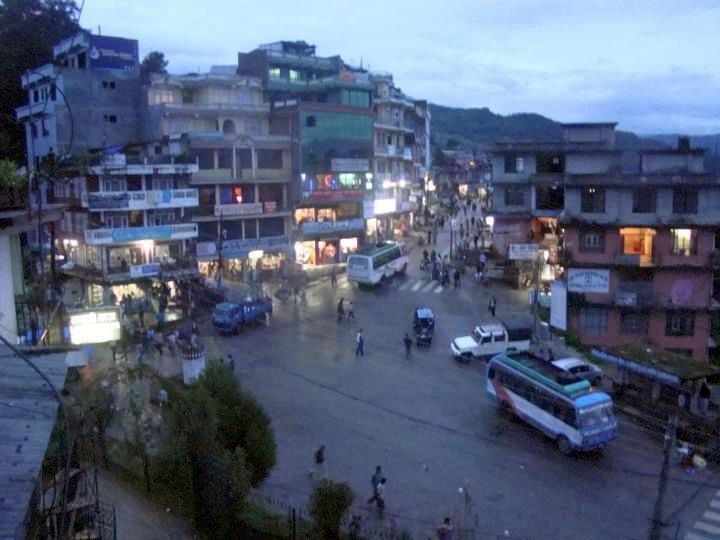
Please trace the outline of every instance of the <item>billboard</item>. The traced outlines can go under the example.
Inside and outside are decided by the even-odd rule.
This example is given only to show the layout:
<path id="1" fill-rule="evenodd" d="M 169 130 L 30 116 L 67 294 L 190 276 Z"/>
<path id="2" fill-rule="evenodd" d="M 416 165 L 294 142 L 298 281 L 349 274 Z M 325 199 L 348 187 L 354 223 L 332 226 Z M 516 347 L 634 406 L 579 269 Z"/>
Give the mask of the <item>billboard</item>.
<path id="1" fill-rule="evenodd" d="M 539 248 L 539 244 L 508 244 L 508 258 L 512 260 L 537 260 Z"/>
<path id="2" fill-rule="evenodd" d="M 91 68 L 96 69 L 131 70 L 139 65 L 138 41 L 136 40 L 107 36 L 89 35 L 89 50 L 88 54 Z"/>
<path id="3" fill-rule="evenodd" d="M 71 313 L 68 318 L 70 337 L 71 342 L 76 345 L 92 343 L 102 343 L 114 341 L 118 341 L 121 336 L 121 326 L 119 312 L 118 308 L 100 308 L 102 309 L 87 310 Z"/>
<path id="4" fill-rule="evenodd" d="M 567 271 L 567 289 L 569 292 L 588 293 L 609 293 L 609 270 L 597 269 L 571 269 Z"/>
<path id="5" fill-rule="evenodd" d="M 567 289 L 564 283 L 556 280 L 552 282 L 551 287 L 550 320 L 550 325 L 557 329 L 565 331 L 567 330 Z"/>

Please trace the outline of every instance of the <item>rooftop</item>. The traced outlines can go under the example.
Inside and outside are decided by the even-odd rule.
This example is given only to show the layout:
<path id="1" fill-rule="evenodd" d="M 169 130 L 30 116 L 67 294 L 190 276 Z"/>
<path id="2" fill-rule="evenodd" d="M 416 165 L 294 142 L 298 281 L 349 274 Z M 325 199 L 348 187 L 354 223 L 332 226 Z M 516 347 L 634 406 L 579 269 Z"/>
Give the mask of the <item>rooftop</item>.
<path id="1" fill-rule="evenodd" d="M 619 123 L 615 122 L 580 122 L 576 123 L 563 123 L 560 125 L 564 128 L 579 128 L 602 127 L 609 127 L 614 128 Z"/>
<path id="2" fill-rule="evenodd" d="M 31 496 L 35 487 L 58 411 L 58 403 L 54 394 L 40 376 L 22 360 L 18 358 L 5 346 L 0 346 L 0 430 L 0 538 L 16 538 L 18 533 L 25 532 L 22 525 L 28 511 Z M 50 380 L 59 391 L 64 384 L 66 371 L 65 352 L 32 357 L 33 362 Z"/>

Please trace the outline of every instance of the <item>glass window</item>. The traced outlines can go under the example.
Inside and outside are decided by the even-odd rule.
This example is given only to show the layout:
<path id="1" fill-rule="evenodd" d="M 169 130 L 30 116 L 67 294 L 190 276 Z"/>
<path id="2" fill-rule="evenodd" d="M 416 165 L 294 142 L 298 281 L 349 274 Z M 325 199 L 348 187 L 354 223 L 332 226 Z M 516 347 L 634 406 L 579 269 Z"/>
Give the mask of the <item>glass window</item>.
<path id="1" fill-rule="evenodd" d="M 670 310 L 666 312 L 666 327 L 665 336 L 694 336 L 694 312 L 686 310 Z"/>
<path id="2" fill-rule="evenodd" d="M 199 168 L 206 170 L 213 169 L 215 168 L 214 161 L 214 149 L 209 149 L 198 148 L 192 150 L 191 153 L 193 160 L 197 160 L 199 164 Z"/>
<path id="3" fill-rule="evenodd" d="M 605 213 L 605 191 L 603 188 L 587 187 L 583 189 L 581 196 L 581 212 L 588 213 Z"/>
<path id="4" fill-rule="evenodd" d="M 522 173 L 524 170 L 524 158 L 517 156 L 513 154 L 506 154 L 505 157 L 505 173 Z"/>
<path id="5" fill-rule="evenodd" d="M 222 148 L 217 150 L 218 154 L 218 168 L 223 169 L 227 169 L 232 168 L 232 149 Z"/>
<path id="6" fill-rule="evenodd" d="M 604 252 L 605 246 L 605 230 L 581 231 L 580 232 L 580 239 L 579 252 Z"/>
<path id="7" fill-rule="evenodd" d="M 644 188 L 635 188 L 633 191 L 633 206 L 632 213 L 654 213 L 656 210 L 656 191 L 651 188 Z"/>
<path id="8" fill-rule="evenodd" d="M 620 317 L 620 333 L 626 335 L 648 335 L 649 316 L 647 313 L 627 312 L 621 312 Z"/>
<path id="9" fill-rule="evenodd" d="M 608 311 L 604 308 L 594 308 L 588 307 L 586 308 L 582 308 L 580 314 L 580 325 L 583 332 L 590 334 L 604 334 L 607 330 Z"/>
<path id="10" fill-rule="evenodd" d="M 295 81 L 300 80 L 300 73 L 299 71 L 294 69 L 290 69 L 289 72 L 289 78 L 291 81 Z"/>
<path id="11" fill-rule="evenodd" d="M 265 218 L 259 220 L 260 237 L 278 236 L 282 236 L 285 234 L 284 225 L 284 219 L 280 217 L 276 218 Z"/>
<path id="12" fill-rule="evenodd" d="M 673 191 L 673 213 L 690 213 L 695 214 L 698 210 L 698 193 L 697 189 L 687 188 L 675 188 Z"/>
<path id="13" fill-rule="evenodd" d="M 272 79 L 280 79 L 281 77 L 281 72 L 280 68 L 270 68 L 268 72 L 269 78 Z"/>
<path id="14" fill-rule="evenodd" d="M 672 247 L 672 254 L 687 256 L 696 254 L 697 242 L 697 231 L 692 229 L 671 229 Z"/>
<path id="15" fill-rule="evenodd" d="M 282 150 L 268 149 L 257 149 L 257 167 L 260 169 L 282 169 L 283 167 Z"/>
<path id="16" fill-rule="evenodd" d="M 524 188 L 518 187 L 505 187 L 505 206 L 520 206 L 524 205 Z"/>

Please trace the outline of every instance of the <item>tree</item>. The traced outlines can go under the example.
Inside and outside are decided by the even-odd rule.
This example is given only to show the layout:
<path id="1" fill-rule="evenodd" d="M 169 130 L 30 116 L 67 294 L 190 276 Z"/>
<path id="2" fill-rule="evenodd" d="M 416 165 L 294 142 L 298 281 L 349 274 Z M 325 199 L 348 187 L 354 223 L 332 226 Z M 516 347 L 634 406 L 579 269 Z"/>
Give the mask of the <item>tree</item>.
<path id="1" fill-rule="evenodd" d="M 323 480 L 314 489 L 309 502 L 308 510 L 323 538 L 328 539 L 338 539 L 341 521 L 343 516 L 351 506 L 355 497 L 353 492 L 347 483 Z"/>
<path id="2" fill-rule="evenodd" d="M 9 158 L 19 163 L 25 161 L 25 139 L 23 127 L 15 121 L 14 110 L 18 107 L 27 104 L 27 94 L 22 88 L 20 80 L 22 74 L 27 70 L 36 68 L 52 61 L 52 46 L 81 29 L 76 21 L 80 11 L 74 0 L 3 0 L 0 4 L 0 50 L 4 51 L 0 58 L 0 71 L 3 75 L 0 79 L 0 158 Z"/>
<path id="3" fill-rule="evenodd" d="M 435 147 L 433 151 L 432 160 L 432 165 L 436 167 L 442 167 L 447 165 L 447 159 L 439 147 Z"/>
<path id="4" fill-rule="evenodd" d="M 166 74 L 167 72 L 166 68 L 169 62 L 165 58 L 164 53 L 157 51 L 152 51 L 145 56 L 140 65 L 140 74 L 143 79 L 149 79 L 151 74 Z"/>
<path id="5" fill-rule="evenodd" d="M 448 138 L 446 145 L 447 150 L 455 150 L 459 147 L 459 142 L 455 139 L 451 138 Z"/>

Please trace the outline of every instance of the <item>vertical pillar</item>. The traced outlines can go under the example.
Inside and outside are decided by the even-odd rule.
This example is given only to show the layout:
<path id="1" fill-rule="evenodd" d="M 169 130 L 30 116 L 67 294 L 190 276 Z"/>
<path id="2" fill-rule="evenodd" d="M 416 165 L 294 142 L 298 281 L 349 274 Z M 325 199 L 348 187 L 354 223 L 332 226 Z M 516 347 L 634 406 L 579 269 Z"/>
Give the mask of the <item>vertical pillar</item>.
<path id="1" fill-rule="evenodd" d="M 17 343 L 18 335 L 15 298 L 13 283 L 13 265 L 11 253 L 11 237 L 3 234 L 0 238 L 0 323 L 0 334 L 11 343 Z"/>

